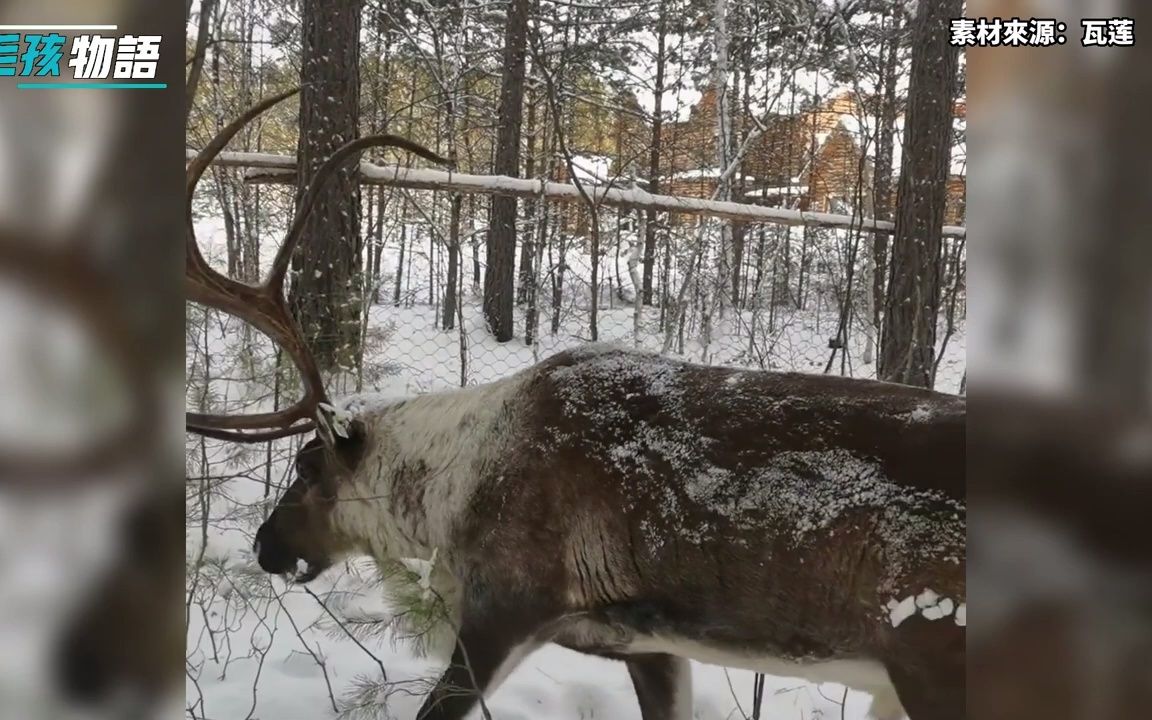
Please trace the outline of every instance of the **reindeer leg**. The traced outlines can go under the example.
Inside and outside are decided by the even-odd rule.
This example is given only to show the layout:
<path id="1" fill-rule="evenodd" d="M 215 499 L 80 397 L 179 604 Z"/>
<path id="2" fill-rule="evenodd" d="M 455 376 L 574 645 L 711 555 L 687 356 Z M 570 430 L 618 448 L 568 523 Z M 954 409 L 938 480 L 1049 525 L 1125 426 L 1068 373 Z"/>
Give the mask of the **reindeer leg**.
<path id="1" fill-rule="evenodd" d="M 466 612 L 457 637 L 456 644 L 450 663 L 416 715 L 417 720 L 461 720 L 477 704 L 481 697 L 488 697 L 528 654 L 541 644 L 534 636 L 535 625 L 524 622 L 523 614 L 497 611 L 489 609 L 483 612 Z"/>
<path id="2" fill-rule="evenodd" d="M 691 669 L 689 660 L 666 654 L 646 654 L 624 657 L 640 705 L 642 720 L 692 720 L 692 696 Z"/>
<path id="3" fill-rule="evenodd" d="M 910 720 L 966 720 L 966 701 L 963 664 L 957 667 L 942 667 L 938 665 L 933 667 L 890 667 L 889 672 L 899 698 Z"/>
<path id="4" fill-rule="evenodd" d="M 931 621 L 918 617 L 912 617 L 899 627 L 901 643 L 885 662 L 891 682 L 899 699 L 910 720 L 963 720 L 967 717 L 966 702 L 965 631 L 948 620 Z"/>
<path id="5" fill-rule="evenodd" d="M 871 688 L 858 688 L 862 690 L 870 690 L 873 698 L 869 711 L 869 717 L 873 720 L 903 720 L 907 715 L 902 706 L 893 685 Z"/>

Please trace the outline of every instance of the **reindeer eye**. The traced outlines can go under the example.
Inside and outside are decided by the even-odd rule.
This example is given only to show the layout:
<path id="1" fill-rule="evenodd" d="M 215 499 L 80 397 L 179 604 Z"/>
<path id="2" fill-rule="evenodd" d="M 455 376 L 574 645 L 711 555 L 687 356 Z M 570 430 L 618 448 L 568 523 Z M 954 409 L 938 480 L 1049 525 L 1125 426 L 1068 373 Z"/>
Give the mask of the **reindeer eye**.
<path id="1" fill-rule="evenodd" d="M 296 476 L 307 486 L 312 486 L 318 481 L 318 474 L 315 467 L 308 463 L 297 459 L 296 462 Z"/>
<path id="2" fill-rule="evenodd" d="M 307 446 L 295 457 L 295 467 L 296 475 L 308 486 L 314 485 L 322 479 L 324 467 L 324 457 L 322 451 L 317 448 Z"/>

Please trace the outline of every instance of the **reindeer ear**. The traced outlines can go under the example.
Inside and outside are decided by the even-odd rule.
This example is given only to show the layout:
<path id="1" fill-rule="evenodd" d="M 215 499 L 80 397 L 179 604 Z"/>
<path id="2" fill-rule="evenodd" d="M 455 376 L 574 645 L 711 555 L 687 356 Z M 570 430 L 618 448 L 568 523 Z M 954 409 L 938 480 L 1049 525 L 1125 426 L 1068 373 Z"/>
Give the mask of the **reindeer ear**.
<path id="1" fill-rule="evenodd" d="M 325 403 L 319 406 L 316 416 L 317 435 L 332 454 L 339 459 L 346 469 L 354 469 L 359 463 L 364 451 L 366 432 L 363 423 L 345 412 Z"/>
<path id="2" fill-rule="evenodd" d="M 367 434 L 365 425 L 359 419 L 352 419 L 345 427 L 345 435 L 337 435 L 335 439 L 335 452 L 347 469 L 355 469 L 360 463 L 367 449 Z"/>
<path id="3" fill-rule="evenodd" d="M 337 442 L 337 438 L 346 434 L 346 428 L 348 420 L 344 412 L 327 403 L 321 403 L 317 408 L 315 416 L 317 436 L 330 451 L 335 449 Z"/>

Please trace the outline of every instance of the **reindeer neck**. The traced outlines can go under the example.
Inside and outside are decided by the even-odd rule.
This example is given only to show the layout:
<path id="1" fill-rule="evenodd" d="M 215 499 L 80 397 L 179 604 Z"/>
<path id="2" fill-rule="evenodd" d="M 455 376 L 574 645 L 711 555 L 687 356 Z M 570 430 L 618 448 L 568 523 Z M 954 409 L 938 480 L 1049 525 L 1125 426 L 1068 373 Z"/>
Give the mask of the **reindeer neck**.
<path id="1" fill-rule="evenodd" d="M 428 558 L 436 547 L 445 559 L 451 552 L 454 531 L 468 508 L 480 479 L 494 470 L 502 449 L 496 437 L 509 437 L 496 431 L 513 420 L 512 403 L 526 379 L 521 374 L 491 384 L 403 399 L 382 400 L 371 396 L 356 396 L 345 401 L 345 409 L 368 427 L 369 449 L 351 485 L 337 521 L 341 530 L 352 542 L 381 561 L 407 557 Z"/>

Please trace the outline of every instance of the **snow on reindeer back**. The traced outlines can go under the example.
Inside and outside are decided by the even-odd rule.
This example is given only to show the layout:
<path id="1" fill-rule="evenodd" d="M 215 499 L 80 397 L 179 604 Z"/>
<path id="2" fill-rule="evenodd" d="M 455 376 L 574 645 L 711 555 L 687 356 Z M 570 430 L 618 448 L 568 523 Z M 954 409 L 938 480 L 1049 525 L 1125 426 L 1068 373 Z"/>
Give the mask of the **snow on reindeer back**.
<path id="1" fill-rule="evenodd" d="M 680 428 L 691 427 L 690 417 L 685 417 L 680 377 L 685 368 L 683 364 L 658 355 L 623 350 L 608 344 L 591 344 L 570 352 L 575 364 L 556 367 L 550 373 L 566 418 L 578 419 L 577 425 L 585 440 L 594 442 L 604 454 L 622 457 L 629 455 L 626 446 L 635 440 L 631 435 L 646 435 L 649 440 L 661 446 L 669 460 L 688 450 L 700 440 L 695 433 L 685 433 L 682 429 L 660 428 L 660 434 L 649 432 L 650 425 L 634 417 L 633 408 L 639 400 L 657 405 L 661 413 L 675 418 Z M 557 429 L 558 436 L 571 437 L 571 431 Z"/>
<path id="2" fill-rule="evenodd" d="M 651 542 L 661 545 L 669 532 L 694 543 L 721 538 L 721 525 L 752 532 L 763 527 L 776 534 L 784 533 L 795 547 L 823 537 L 822 530 L 867 515 L 873 537 L 889 556 L 890 566 L 897 572 L 929 557 L 959 563 L 964 545 L 963 505 L 937 491 L 911 488 L 890 481 L 877 459 L 859 456 L 841 448 L 781 451 L 748 467 L 716 457 L 713 429 L 687 411 L 685 378 L 692 366 L 661 356 L 596 345 L 573 353 L 576 363 L 551 370 L 557 394 L 570 421 L 551 429 L 551 442 L 575 441 L 590 448 L 628 480 L 625 490 L 639 508 L 655 499 L 658 512 L 643 523 Z M 716 387 L 717 400 L 755 390 L 744 382 L 747 372 L 735 371 Z M 922 423 L 934 412 L 929 406 L 918 406 L 907 420 Z M 793 402 L 796 398 L 776 398 L 783 403 Z M 647 412 L 634 412 L 642 404 Z"/>

